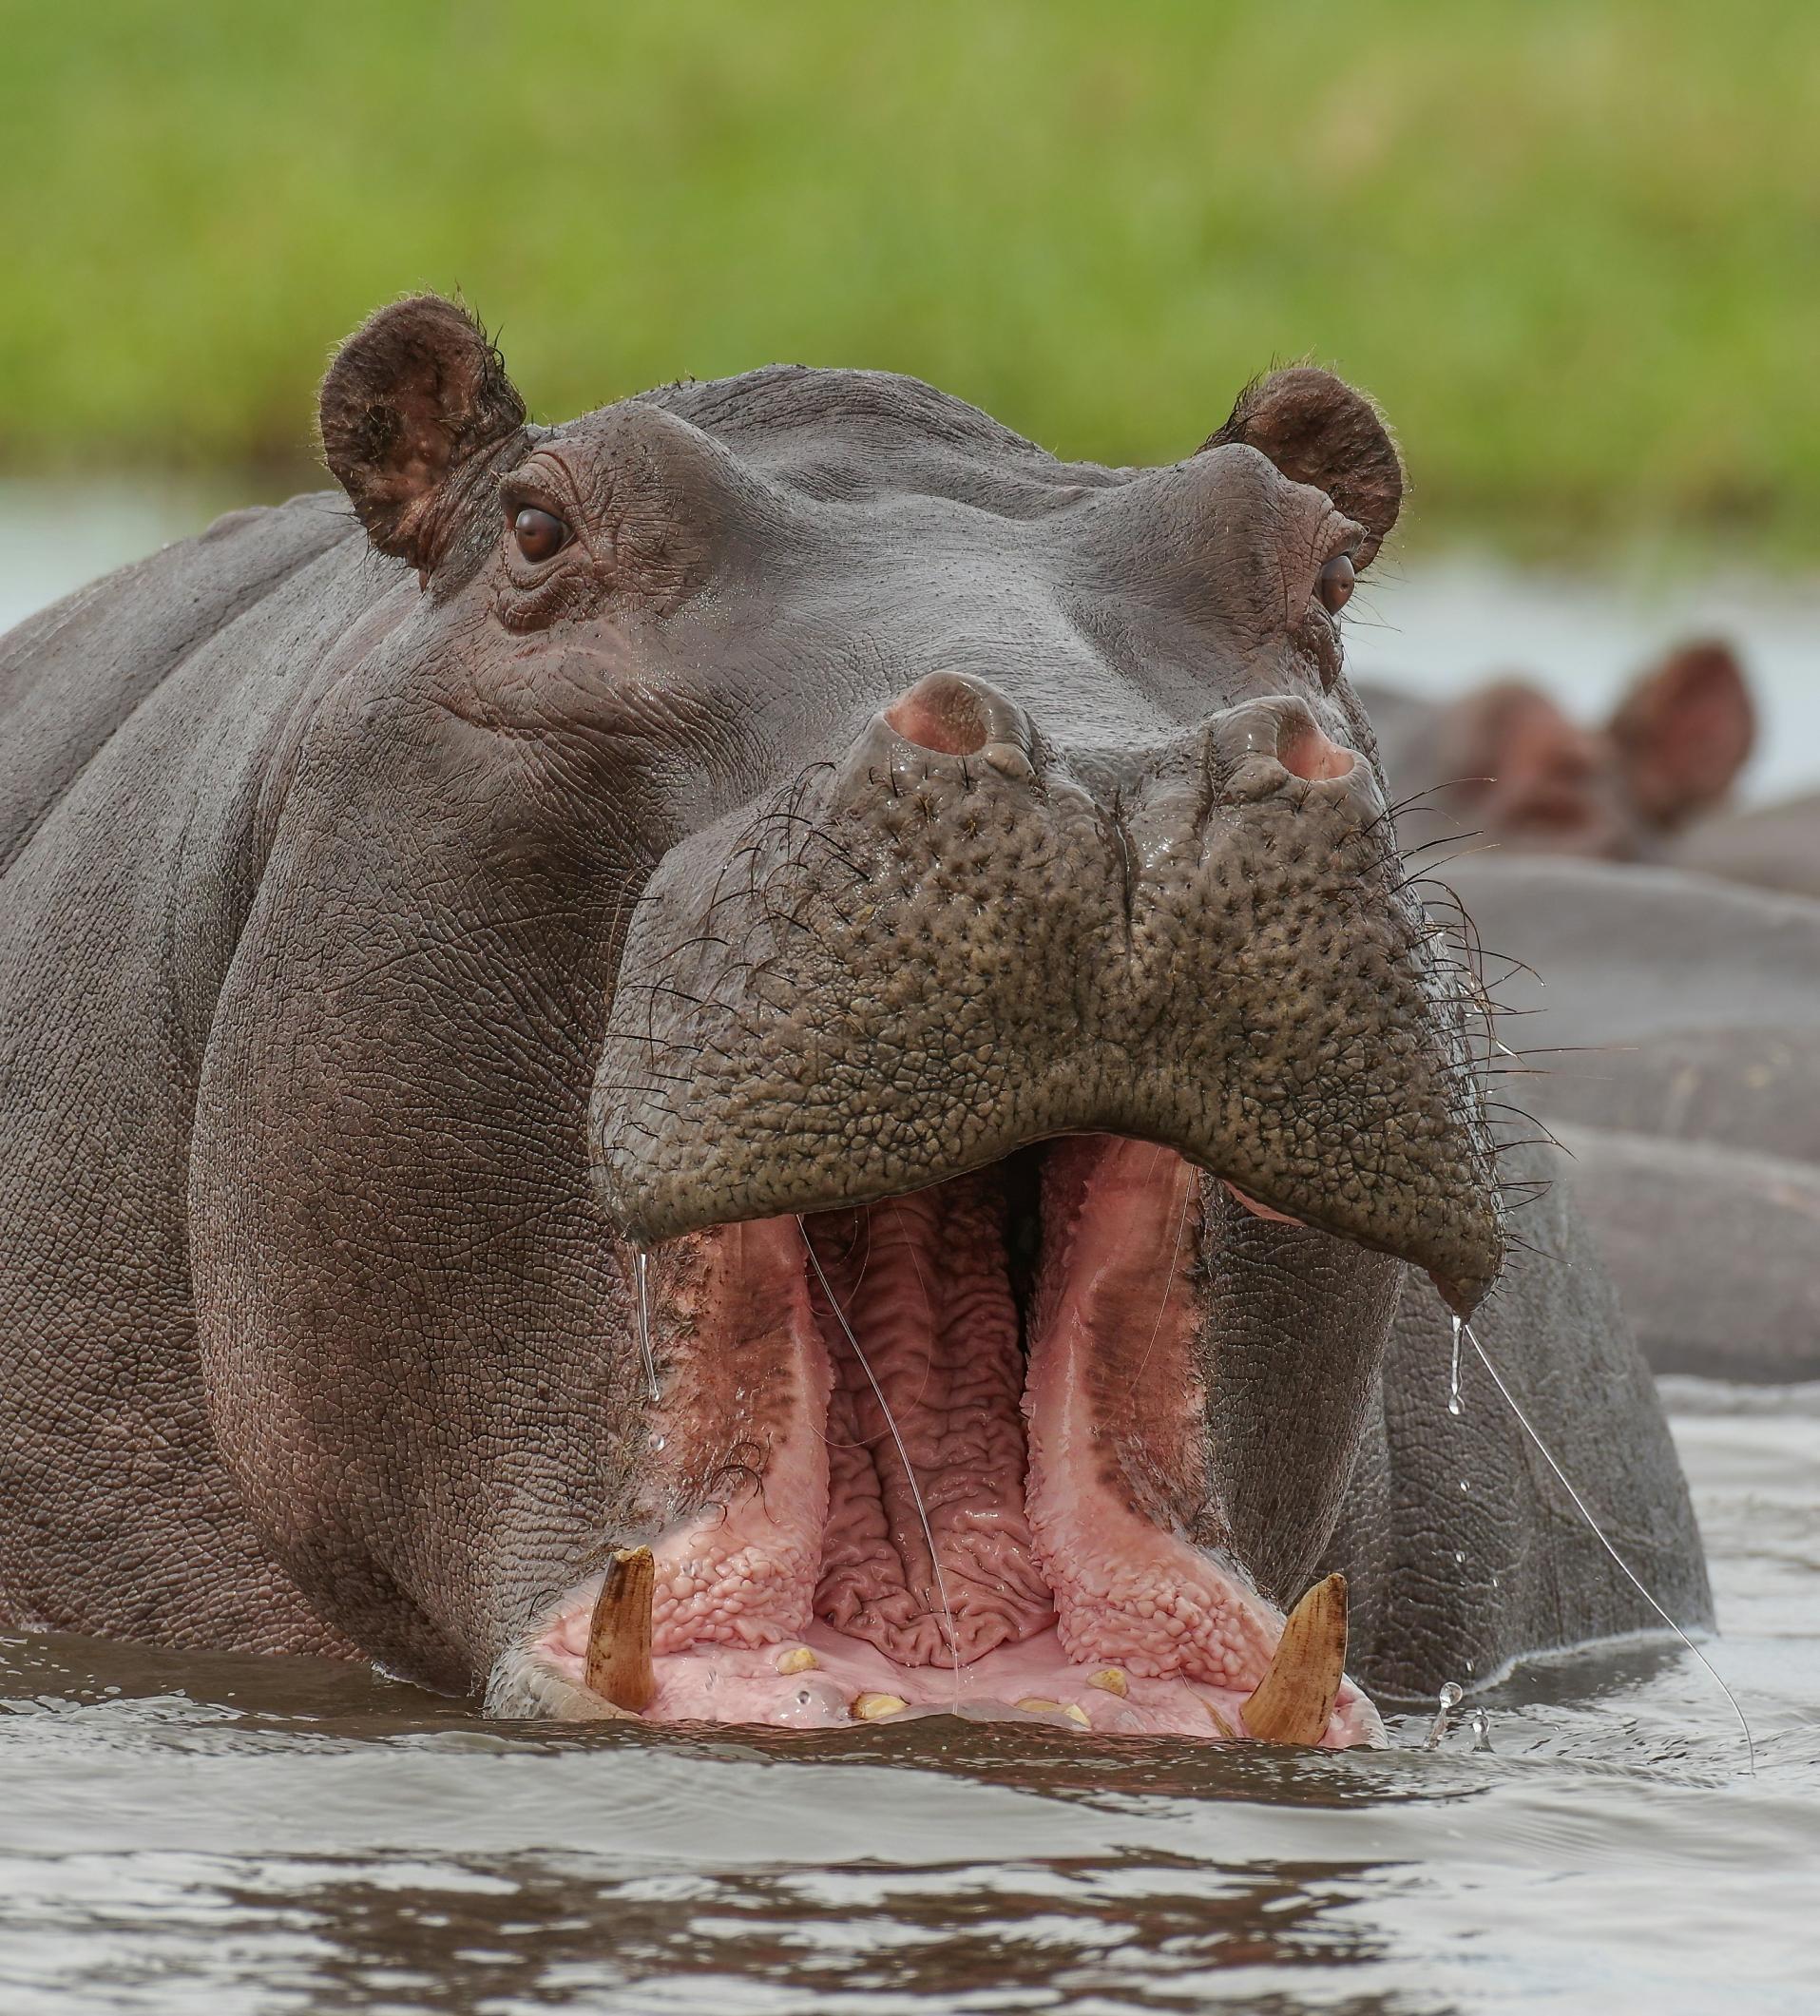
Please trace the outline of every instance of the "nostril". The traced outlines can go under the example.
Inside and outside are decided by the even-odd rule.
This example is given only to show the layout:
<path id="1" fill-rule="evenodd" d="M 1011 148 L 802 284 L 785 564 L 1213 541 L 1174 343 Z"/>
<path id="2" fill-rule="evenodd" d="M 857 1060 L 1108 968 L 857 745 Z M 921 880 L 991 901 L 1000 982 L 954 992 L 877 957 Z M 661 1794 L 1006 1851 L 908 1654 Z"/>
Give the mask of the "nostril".
<path id="1" fill-rule="evenodd" d="M 1279 737 L 1276 754 L 1279 760 L 1292 775 L 1309 780 L 1341 779 L 1351 773 L 1358 759 L 1353 752 L 1331 741 L 1312 719 L 1286 721 Z"/>
<path id="2" fill-rule="evenodd" d="M 963 757 L 976 754 L 996 737 L 993 712 L 988 696 L 956 674 L 938 672 L 927 676 L 885 710 L 884 717 L 895 732 L 909 741 L 932 752 Z"/>

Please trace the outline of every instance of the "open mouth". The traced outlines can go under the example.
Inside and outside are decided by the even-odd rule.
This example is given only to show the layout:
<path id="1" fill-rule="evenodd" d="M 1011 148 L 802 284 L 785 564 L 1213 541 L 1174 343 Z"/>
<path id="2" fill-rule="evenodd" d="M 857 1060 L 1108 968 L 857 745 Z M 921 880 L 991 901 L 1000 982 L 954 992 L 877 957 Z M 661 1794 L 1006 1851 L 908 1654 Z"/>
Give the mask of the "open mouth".
<path id="1" fill-rule="evenodd" d="M 1312 1589 L 1287 1622 L 1227 1553 L 1206 1477 L 1202 1217 L 1206 1180 L 1172 1149 L 1090 1135 L 1027 1148 L 986 1169 L 858 1208 L 731 1224 L 681 1238 L 652 1257 L 651 1344 L 665 1376 L 650 1436 L 649 1549 L 621 1550 L 501 1664 L 493 1695 L 559 1713 L 819 1728 L 934 1711 L 1023 1717 L 1111 1733 L 1253 1738 L 1341 1747 L 1383 1740 L 1376 1711 L 1344 1674 L 1345 1587 L 1336 1576 Z"/>

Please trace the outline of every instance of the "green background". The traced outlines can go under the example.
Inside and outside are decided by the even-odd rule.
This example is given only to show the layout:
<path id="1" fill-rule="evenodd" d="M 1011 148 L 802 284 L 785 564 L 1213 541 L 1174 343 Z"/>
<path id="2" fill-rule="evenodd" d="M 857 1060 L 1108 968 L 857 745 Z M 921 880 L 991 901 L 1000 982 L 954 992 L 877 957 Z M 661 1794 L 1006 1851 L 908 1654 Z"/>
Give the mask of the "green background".
<path id="1" fill-rule="evenodd" d="M 460 290 L 493 327 L 535 412 L 557 417 L 669 376 L 719 374 L 776 358 L 889 366 L 934 379 L 1061 451 L 1119 461 L 1168 459 L 1196 446 L 1259 367 L 1302 355 L 1333 364 L 1382 400 L 1410 457 L 1417 538 L 1472 533 L 1568 554 L 1684 535 L 1800 555 L 1811 543 L 1820 485 L 1820 5 L 1744 4 L 1269 6 L 1017 4 L 469 5 L 0 0 L 0 450 L 10 470 L 248 465 L 268 490 L 307 472 L 315 383 L 331 344 L 375 304 L 422 284 Z"/>

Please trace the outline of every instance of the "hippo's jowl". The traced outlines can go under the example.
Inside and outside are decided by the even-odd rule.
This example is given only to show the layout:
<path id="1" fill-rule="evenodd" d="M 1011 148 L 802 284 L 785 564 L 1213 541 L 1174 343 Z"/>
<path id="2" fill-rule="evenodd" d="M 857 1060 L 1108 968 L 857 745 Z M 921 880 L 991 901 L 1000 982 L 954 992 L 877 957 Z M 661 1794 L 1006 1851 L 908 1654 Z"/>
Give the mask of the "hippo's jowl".
<path id="1" fill-rule="evenodd" d="M 1484 1394 L 1456 1422 L 1446 1410 L 1446 1306 L 1478 1320 L 1666 1601 L 1704 1614 L 1698 1546 L 1654 1398 L 1556 1192 L 1528 1219 L 1550 1259 L 1505 1260 L 1496 1151 L 1480 1104 L 1470 977 L 1407 886 L 1367 725 L 1341 674 L 1341 606 L 1398 513 L 1399 458 L 1370 405 L 1318 370 L 1264 379 L 1197 455 L 1165 470 L 1068 466 L 926 385 L 882 374 L 783 369 L 650 393 L 558 428 L 531 427 L 493 349 L 458 309 L 425 298 L 383 311 L 340 350 L 322 391 L 322 441 L 345 493 L 242 514 L 45 613 L 0 646 L 8 761 L 0 801 L 0 1188 L 8 1261 L 0 1413 L 0 1601 L 13 1620 L 182 1644 L 336 1652 L 515 1711 L 816 1723 L 923 1705 L 1005 1702 L 1090 1727 L 1358 1741 L 1378 1724 L 1341 1663 L 1349 1576 L 1358 1680 L 1398 1689 L 1485 1674 L 1509 1654 L 1646 1621 Z"/>

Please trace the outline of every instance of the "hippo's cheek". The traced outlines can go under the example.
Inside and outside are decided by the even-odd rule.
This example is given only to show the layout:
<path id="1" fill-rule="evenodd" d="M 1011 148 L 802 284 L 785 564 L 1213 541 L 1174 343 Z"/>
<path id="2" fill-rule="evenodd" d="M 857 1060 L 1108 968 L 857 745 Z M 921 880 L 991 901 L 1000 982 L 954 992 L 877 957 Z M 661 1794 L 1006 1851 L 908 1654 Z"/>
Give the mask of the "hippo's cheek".
<path id="1" fill-rule="evenodd" d="M 1323 1584 L 1291 1628 L 1217 1544 L 1205 1443 L 1203 1199 L 1212 1184 L 1169 1148 L 1101 1136 L 1059 1142 L 916 1192 L 852 1210 L 745 1222 L 691 1235 L 653 1258 L 653 1340 L 664 1389 L 652 1427 L 651 1501 L 698 1507 L 659 1534 L 648 1571 L 634 1555 L 585 1582 L 496 1669 L 490 1700 L 501 1711 L 821 1727 L 935 1710 L 1031 1717 L 1069 1728 L 1214 1738 L 1253 1735 L 1341 1746 L 1382 1738 L 1376 1713 L 1343 1674 L 1344 1589 Z"/>

